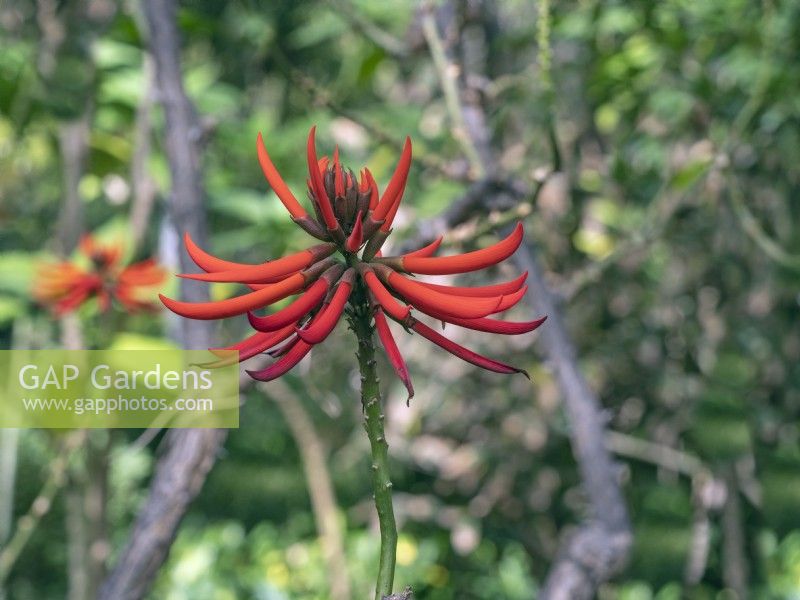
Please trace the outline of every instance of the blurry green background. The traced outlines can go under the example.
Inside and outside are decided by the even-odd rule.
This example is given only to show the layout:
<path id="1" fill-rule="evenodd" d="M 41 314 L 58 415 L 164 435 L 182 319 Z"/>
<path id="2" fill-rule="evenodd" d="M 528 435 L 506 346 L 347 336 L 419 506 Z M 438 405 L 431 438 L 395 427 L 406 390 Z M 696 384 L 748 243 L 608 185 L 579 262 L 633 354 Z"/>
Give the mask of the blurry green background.
<path id="1" fill-rule="evenodd" d="M 618 454 L 635 531 L 635 545 L 628 569 L 600 591 L 603 599 L 733 598 L 738 572 L 753 598 L 800 598 L 800 61 L 800 2 L 776 0 L 551 0 L 544 22 L 540 3 L 514 0 L 496 3 L 463 0 L 447 6 L 459 14 L 464 64 L 486 77 L 479 84 L 503 170 L 530 181 L 548 177 L 525 226 L 563 303 L 584 372 L 606 406 L 611 448 Z M 346 166 L 368 165 L 381 185 L 388 179 L 404 135 L 414 138 L 415 161 L 395 235 L 410 236 L 415 222 L 437 214 L 466 189 L 463 164 L 414 2 L 356 0 L 297 2 L 195 0 L 181 3 L 185 85 L 205 125 L 203 168 L 214 254 L 254 263 L 299 248 L 306 241 L 265 183 L 255 158 L 255 134 L 264 132 L 272 158 L 299 197 L 304 186 L 304 138 L 313 123 L 324 154 L 338 142 Z M 530 598 L 553 562 L 560 531 L 583 516 L 585 505 L 553 374 L 537 354 L 536 334 L 509 340 L 464 334 L 468 345 L 531 370 L 534 383 L 483 372 L 405 336 L 401 342 L 418 392 L 410 407 L 386 363 L 380 362 L 400 530 L 398 581 L 426 599 Z M 0 338 L 1 347 L 55 347 L 60 335 L 53 318 L 30 300 L 29 285 L 36 262 L 58 250 L 55 237 L 71 174 L 69 140 L 84 139 L 87 156 L 76 174 L 85 230 L 130 239 L 134 207 L 154 201 L 134 258 L 160 254 L 169 174 L 163 150 L 163 119 L 144 47 L 140 9 L 136 2 L 5 1 L 0 4 Z M 175 599 L 324 599 L 328 586 L 297 443 L 275 403 L 253 389 L 220 458 L 184 523 L 151 597 Z M 373 522 L 366 438 L 361 427 L 352 335 L 342 327 L 285 381 L 313 419 L 335 487 L 354 597 L 365 598 L 373 581 L 378 544 Z M 66 598 L 69 554 L 65 504 L 59 495 L 37 528 L 6 582 L 8 599 Z M 112 554 L 122 544 L 145 493 L 159 443 L 134 444 L 141 431 L 115 431 L 110 438 L 109 536 Z M 59 441 L 51 432 L 27 431 L 20 434 L 12 520 L 3 515 L 3 534 L 28 507 L 44 482 Z M 90 305 L 81 310 L 86 345 L 130 347 L 165 344 L 171 321 L 165 316 L 120 317 L 110 330 Z M 245 337 L 245 319 L 230 319 L 218 327 L 223 342 Z M 551 153 L 550 128 L 559 140 L 557 161 Z M 509 317 L 532 318 L 523 306 Z"/>

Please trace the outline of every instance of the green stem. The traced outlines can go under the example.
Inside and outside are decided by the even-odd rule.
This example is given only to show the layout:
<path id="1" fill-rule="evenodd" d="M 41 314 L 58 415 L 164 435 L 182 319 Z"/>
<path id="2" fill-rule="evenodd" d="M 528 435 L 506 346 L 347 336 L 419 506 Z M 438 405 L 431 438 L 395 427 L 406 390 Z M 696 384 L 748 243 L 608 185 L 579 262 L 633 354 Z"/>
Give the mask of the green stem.
<path id="1" fill-rule="evenodd" d="M 372 479 L 375 503 L 378 515 L 381 540 L 379 569 L 374 600 L 381 600 L 392 593 L 396 558 L 397 532 L 392 502 L 392 484 L 390 480 L 388 464 L 388 445 L 385 438 L 384 427 L 384 418 L 376 369 L 375 352 L 373 342 L 373 326 L 370 307 L 365 291 L 359 282 L 350 301 L 352 308 L 349 314 L 350 324 L 358 339 L 358 350 L 357 355 L 361 376 L 361 399 L 364 417 L 364 425 L 370 442 L 372 458 Z"/>

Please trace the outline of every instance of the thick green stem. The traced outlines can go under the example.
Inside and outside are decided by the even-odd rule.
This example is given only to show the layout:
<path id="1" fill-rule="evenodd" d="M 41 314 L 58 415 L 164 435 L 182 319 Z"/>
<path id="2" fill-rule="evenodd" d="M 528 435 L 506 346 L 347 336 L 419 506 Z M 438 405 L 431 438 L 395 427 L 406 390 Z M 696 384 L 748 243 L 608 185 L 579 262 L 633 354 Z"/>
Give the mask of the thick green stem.
<path id="1" fill-rule="evenodd" d="M 390 480 L 388 464 L 388 445 L 385 438 L 384 427 L 384 417 L 376 368 L 375 354 L 373 342 L 373 326 L 370 308 L 364 288 L 358 285 L 351 299 L 352 308 L 349 316 L 352 328 L 358 339 L 358 350 L 357 355 L 361 376 L 361 396 L 364 418 L 364 425 L 370 442 L 372 458 L 371 468 L 375 503 L 379 521 L 381 541 L 379 569 L 374 599 L 379 600 L 391 595 L 396 561 L 397 532 L 392 502 L 392 484 Z"/>

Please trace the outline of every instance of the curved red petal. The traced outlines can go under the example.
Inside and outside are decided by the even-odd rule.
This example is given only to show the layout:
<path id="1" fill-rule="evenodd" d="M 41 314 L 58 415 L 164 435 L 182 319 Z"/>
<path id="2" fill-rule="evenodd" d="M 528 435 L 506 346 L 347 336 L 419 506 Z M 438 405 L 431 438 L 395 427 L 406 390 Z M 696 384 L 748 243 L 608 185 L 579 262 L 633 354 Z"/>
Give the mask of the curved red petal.
<path id="1" fill-rule="evenodd" d="M 443 236 L 439 236 L 438 238 L 431 243 L 415 251 L 410 252 L 402 256 L 404 257 L 429 257 L 433 255 L 437 251 L 443 240 Z"/>
<path id="2" fill-rule="evenodd" d="M 516 292 L 503 296 L 498 306 L 492 314 L 500 313 L 510 309 L 518 303 L 523 298 L 527 291 L 528 286 L 524 285 L 521 289 Z"/>
<path id="3" fill-rule="evenodd" d="M 278 358 L 283 356 L 293 347 L 297 344 L 300 338 L 295 334 L 294 327 L 291 335 L 284 344 L 272 348 L 266 352 L 270 357 L 274 358 Z"/>
<path id="4" fill-rule="evenodd" d="M 405 362 L 398 348 L 382 309 L 378 308 L 374 315 L 376 330 L 389 359 L 390 363 L 398 377 L 402 381 L 408 392 L 408 400 L 414 397 L 414 391 L 409 372 Z"/>
<path id="5" fill-rule="evenodd" d="M 517 322 L 502 321 L 490 318 L 463 319 L 449 316 L 433 311 L 422 311 L 434 318 L 457 326 L 479 331 L 504 335 L 518 335 L 531 332 L 535 330 L 544 323 L 547 318 L 546 316 L 531 321 Z"/>
<path id="6" fill-rule="evenodd" d="M 91 292 L 91 288 L 87 286 L 81 285 L 72 290 L 55 304 L 53 308 L 54 312 L 58 315 L 63 315 L 74 310 L 86 300 Z"/>
<path id="7" fill-rule="evenodd" d="M 280 343 L 289 337 L 294 331 L 295 322 L 279 330 L 268 332 L 258 332 L 241 341 L 224 348 L 210 348 L 209 351 L 220 356 L 224 353 L 234 350 L 239 351 L 238 358 L 238 362 L 242 362 L 259 354 Z M 233 364 L 237 359 L 232 356 L 229 356 L 220 358 L 220 360 L 202 365 L 203 367 L 212 368 Z"/>
<path id="8" fill-rule="evenodd" d="M 259 131 L 257 138 L 257 153 L 259 162 L 264 175 L 271 187 L 293 218 L 302 218 L 306 216 L 306 211 L 299 203 L 286 184 L 272 162 L 264 144 L 262 135 Z"/>
<path id="9" fill-rule="evenodd" d="M 316 319 L 307 328 L 296 330 L 297 335 L 305 342 L 311 344 L 316 344 L 320 343 L 326 339 L 336 326 L 340 319 L 343 312 L 352 289 L 352 282 L 343 280 L 338 286 L 329 304 L 322 309 Z"/>
<path id="10" fill-rule="evenodd" d="M 502 296 L 492 297 L 463 297 L 443 294 L 427 288 L 392 271 L 388 276 L 388 285 L 409 301 L 414 306 L 419 306 L 423 311 L 427 308 L 460 318 L 475 318 L 484 317 L 495 312 L 502 299 Z"/>
<path id="11" fill-rule="evenodd" d="M 256 265 L 227 261 L 216 257 L 202 250 L 191 238 L 188 232 L 184 232 L 184 242 L 187 252 L 197 266 L 207 272 L 221 271 L 245 268 L 251 267 Z"/>
<path id="12" fill-rule="evenodd" d="M 209 348 L 210 352 L 217 354 L 235 350 L 239 351 L 240 355 L 240 361 L 251 357 L 276 345 L 288 337 L 294 330 L 296 323 L 292 323 L 279 330 L 268 332 L 257 332 L 246 338 L 228 346 L 217 348 Z"/>
<path id="13" fill-rule="evenodd" d="M 197 274 L 182 274 L 178 277 L 209 282 L 258 283 L 270 283 L 306 267 L 332 254 L 336 248 L 335 244 L 326 243 L 317 245 L 302 251 L 263 264 L 237 268 L 236 269 Z"/>
<path id="14" fill-rule="evenodd" d="M 273 380 L 285 374 L 300 362 L 308 353 L 311 349 L 312 345 L 306 343 L 299 339 L 281 358 L 271 365 L 261 370 L 247 370 L 248 375 L 254 379 L 265 382 Z"/>
<path id="15" fill-rule="evenodd" d="M 380 227 L 380 231 L 385 232 L 389 232 L 401 204 L 403 195 L 405 190 L 406 179 L 404 179 L 401 186 L 396 195 L 392 205 L 383 223 Z"/>
<path id="16" fill-rule="evenodd" d="M 241 314 L 254 309 L 268 305 L 295 293 L 304 287 L 306 282 L 302 274 L 298 273 L 282 281 L 259 290 L 244 295 L 215 302 L 206 302 L 196 303 L 176 301 L 159 294 L 159 298 L 166 307 L 177 314 L 189 318 L 207 320 L 223 318 Z"/>
<path id="17" fill-rule="evenodd" d="M 407 137 L 398 163 L 390 181 L 375 208 L 372 216 L 374 221 L 385 220 L 396 204 L 400 202 L 410 169 L 412 154 L 411 138 Z"/>
<path id="18" fill-rule="evenodd" d="M 364 169 L 370 191 L 369 209 L 374 210 L 378 204 L 379 198 L 379 192 L 377 184 L 373 176 L 368 168 Z"/>
<path id="19" fill-rule="evenodd" d="M 465 361 L 487 370 L 504 374 L 521 373 L 529 378 L 527 372 L 511 365 L 483 356 L 460 345 L 448 339 L 429 327 L 420 322 L 416 322 L 412 325 L 412 329 L 430 341 L 444 349 L 450 353 Z"/>
<path id="20" fill-rule="evenodd" d="M 380 281 L 372 270 L 366 269 L 362 271 L 362 276 L 376 301 L 390 317 L 400 322 L 407 320 L 410 315 L 410 306 L 404 306 L 396 300 Z"/>
<path id="21" fill-rule="evenodd" d="M 307 155 L 309 170 L 313 191 L 327 228 L 332 231 L 339 227 L 338 222 L 335 217 L 330 201 L 324 187 L 322 175 L 318 167 L 315 144 L 315 135 L 316 125 L 310 129 L 307 145 Z"/>
<path id="22" fill-rule="evenodd" d="M 355 252 L 360 248 L 363 243 L 363 230 L 362 215 L 363 213 L 359 212 L 356 217 L 356 220 L 354 224 L 353 229 L 345 244 L 345 249 L 349 252 Z"/>
<path id="23" fill-rule="evenodd" d="M 524 235 L 522 224 L 518 223 L 515 229 L 507 238 L 487 248 L 459 255 L 440 257 L 421 257 L 411 256 L 381 259 L 388 262 L 399 263 L 403 270 L 413 273 L 435 275 L 453 274 L 479 270 L 503 261 L 514 253 L 521 243 Z"/>
<path id="24" fill-rule="evenodd" d="M 304 315 L 320 304 L 324 299 L 330 284 L 325 278 L 321 278 L 316 281 L 302 294 L 290 304 L 274 313 L 266 316 L 258 316 L 251 312 L 247 314 L 250 325 L 259 332 L 272 332 L 295 323 Z"/>
<path id="25" fill-rule="evenodd" d="M 459 296 L 474 297 L 485 297 L 511 294 L 518 291 L 523 285 L 527 277 L 527 271 L 520 276 L 513 280 L 493 285 L 473 287 L 465 287 L 441 285 L 424 282 L 418 282 L 421 286 L 446 294 L 451 294 Z"/>

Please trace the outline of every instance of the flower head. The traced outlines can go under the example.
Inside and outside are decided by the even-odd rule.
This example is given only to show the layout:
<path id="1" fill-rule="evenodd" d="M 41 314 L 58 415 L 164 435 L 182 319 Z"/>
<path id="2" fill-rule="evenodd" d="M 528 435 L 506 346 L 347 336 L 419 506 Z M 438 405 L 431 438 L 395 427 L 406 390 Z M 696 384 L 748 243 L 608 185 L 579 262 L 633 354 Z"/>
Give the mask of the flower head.
<path id="1" fill-rule="evenodd" d="M 535 330 L 546 318 L 514 323 L 490 317 L 513 307 L 524 296 L 526 274 L 504 283 L 480 287 L 456 287 L 415 281 L 410 275 L 440 275 L 472 272 L 494 265 L 511 256 L 524 239 L 521 224 L 505 239 L 490 247 L 460 255 L 435 257 L 441 237 L 423 248 L 401 256 L 381 257 L 381 247 L 389 235 L 404 192 L 411 163 L 412 145 L 407 137 L 394 173 L 382 194 L 368 168 L 358 175 L 340 164 L 338 148 L 331 157 L 316 157 L 315 128 L 311 129 L 307 143 L 308 192 L 314 215 L 309 215 L 283 180 L 271 160 L 260 133 L 257 140 L 258 158 L 266 179 L 297 224 L 322 243 L 273 261 L 259 264 L 239 264 L 220 259 L 201 250 L 186 233 L 184 240 L 189 255 L 205 273 L 180 275 L 187 278 L 211 282 L 238 282 L 250 288 L 250 293 L 220 301 L 200 303 L 181 302 L 161 296 L 162 301 L 173 312 L 192 319 L 217 319 L 246 313 L 255 334 L 223 350 L 238 350 L 240 362 L 265 351 L 278 359 L 273 364 L 259 371 L 248 371 L 253 378 L 267 382 L 286 373 L 332 332 L 345 311 L 371 310 L 375 327 L 394 370 L 413 396 L 409 373 L 387 322 L 387 316 L 465 361 L 498 373 L 525 373 L 519 368 L 480 355 L 446 338 L 416 318 L 416 312 L 465 328 L 499 334 L 520 334 Z M 290 304 L 266 316 L 254 312 L 290 296 L 297 296 Z"/>
<path id="2" fill-rule="evenodd" d="M 121 264 L 122 246 L 115 244 L 102 244 L 89 235 L 82 237 L 79 246 L 79 253 L 88 261 L 88 267 L 71 261 L 43 264 L 38 269 L 33 289 L 34 296 L 41 303 L 50 306 L 58 316 L 75 310 L 86 301 L 96 297 L 102 311 L 107 311 L 113 298 L 129 312 L 154 309 L 156 305 L 142 298 L 147 289 L 162 284 L 166 278 L 166 272 L 151 259 L 126 266 Z"/>

